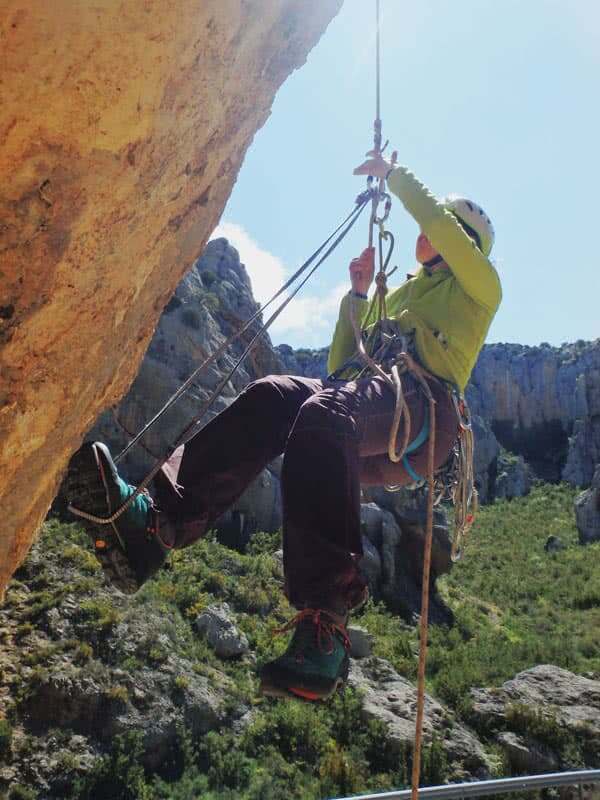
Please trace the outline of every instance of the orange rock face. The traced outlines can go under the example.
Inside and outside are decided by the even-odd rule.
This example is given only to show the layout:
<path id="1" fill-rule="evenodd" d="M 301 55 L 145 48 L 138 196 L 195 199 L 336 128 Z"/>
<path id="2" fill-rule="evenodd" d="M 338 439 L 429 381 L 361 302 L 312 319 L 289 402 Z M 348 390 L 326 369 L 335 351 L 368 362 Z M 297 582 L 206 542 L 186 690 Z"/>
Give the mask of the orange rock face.
<path id="1" fill-rule="evenodd" d="M 135 375 L 159 315 L 182 276 L 200 252 L 220 216 L 252 137 L 268 116 L 276 90 L 291 71 L 300 66 L 338 8 L 342 0 L 138 0 L 55 0 L 51 3 L 5 0 L 0 13 L 0 482 L 0 590 L 24 556 L 54 496 L 68 459 L 100 412 L 123 396 Z"/>

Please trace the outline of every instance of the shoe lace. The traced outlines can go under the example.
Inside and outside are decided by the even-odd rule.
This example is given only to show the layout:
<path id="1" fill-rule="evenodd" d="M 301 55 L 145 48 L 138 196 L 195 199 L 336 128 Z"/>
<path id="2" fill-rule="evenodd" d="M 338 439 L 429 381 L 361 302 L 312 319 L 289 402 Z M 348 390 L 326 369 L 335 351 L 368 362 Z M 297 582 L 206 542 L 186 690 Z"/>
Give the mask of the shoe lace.
<path id="1" fill-rule="evenodd" d="M 344 648 L 349 652 L 351 645 L 347 630 L 344 626 L 339 624 L 323 609 L 306 608 L 301 611 L 282 627 L 274 631 L 274 635 L 279 635 L 287 632 L 293 628 L 296 628 L 295 634 L 297 638 L 298 649 L 305 644 L 313 630 L 304 624 L 304 629 L 297 627 L 302 623 L 312 623 L 316 628 L 317 645 L 320 651 L 330 655 L 334 649 L 334 639 L 336 632 L 340 636 Z"/>

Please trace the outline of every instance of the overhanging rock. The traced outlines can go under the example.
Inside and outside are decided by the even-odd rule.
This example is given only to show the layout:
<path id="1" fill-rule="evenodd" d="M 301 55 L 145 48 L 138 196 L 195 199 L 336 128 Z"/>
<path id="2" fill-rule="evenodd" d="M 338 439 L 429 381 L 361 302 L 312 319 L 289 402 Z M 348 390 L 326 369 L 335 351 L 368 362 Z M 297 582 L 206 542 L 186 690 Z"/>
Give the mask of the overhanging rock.
<path id="1" fill-rule="evenodd" d="M 38 5 L 26 0 L 7 0 L 0 18 L 2 61 L 0 117 L 0 255 L 0 505 L 4 522 L 0 542 L 0 590 L 23 558 L 51 502 L 69 457 L 101 411 L 121 398 L 134 377 L 162 308 L 216 225 L 254 132 L 267 120 L 275 92 L 291 71 L 300 66 L 341 4 L 339 0 L 181 0 L 174 6 L 158 0 L 101 0 L 93 4 L 67 0 Z"/>

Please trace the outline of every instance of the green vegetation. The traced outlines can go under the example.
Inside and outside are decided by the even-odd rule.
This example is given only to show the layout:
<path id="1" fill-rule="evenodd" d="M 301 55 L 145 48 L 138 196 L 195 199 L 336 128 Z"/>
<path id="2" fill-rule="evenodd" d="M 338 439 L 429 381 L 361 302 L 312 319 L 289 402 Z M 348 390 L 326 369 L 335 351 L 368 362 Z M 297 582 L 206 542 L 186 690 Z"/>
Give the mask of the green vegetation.
<path id="1" fill-rule="evenodd" d="M 512 729 L 532 737 L 546 745 L 556 752 L 565 762 L 571 762 L 572 768 L 584 768 L 584 763 L 580 756 L 579 744 L 575 735 L 561 726 L 554 714 L 515 703 L 508 708 L 507 717 Z"/>
<path id="2" fill-rule="evenodd" d="M 38 794 L 31 789 L 27 787 L 18 784 L 11 787 L 8 796 L 8 800 L 36 800 L 37 795 Z"/>
<path id="3" fill-rule="evenodd" d="M 361 721 L 359 697 L 350 689 L 343 695 L 339 695 L 327 706 L 312 706 L 297 702 L 265 702 L 253 722 L 239 736 L 229 732 L 210 732 L 195 744 L 186 730 L 179 730 L 178 752 L 173 754 L 170 763 L 177 777 L 150 779 L 141 768 L 143 747 L 140 733 L 117 738 L 112 752 L 100 760 L 89 775 L 75 782 L 73 798 L 111 797 L 125 800 L 156 798 L 187 800 L 192 797 L 255 800 L 289 798 L 296 800 L 314 800 L 326 796 L 352 793 L 369 789 L 389 789 L 409 783 L 412 766 L 408 750 L 391 748 L 382 723 Z M 447 774 L 446 758 L 438 742 L 434 741 L 423 753 L 423 778 L 426 783 L 440 783 Z"/>
<path id="4" fill-rule="evenodd" d="M 443 592 L 457 617 L 453 629 L 432 628 L 428 665 L 429 685 L 439 697 L 459 711 L 468 711 L 468 690 L 474 686 L 496 686 L 523 670 L 539 664 L 550 663 L 575 672 L 600 672 L 600 645 L 597 634 L 600 622 L 600 543 L 585 547 L 578 546 L 573 511 L 574 489 L 565 485 L 539 485 L 528 497 L 499 502 L 481 509 L 463 559 L 441 583 Z M 558 536 L 566 546 L 565 550 L 552 554 L 544 553 L 544 545 L 549 535 Z"/>
<path id="5" fill-rule="evenodd" d="M 10 754 L 13 734 L 12 726 L 7 719 L 0 719 L 0 763 L 4 760 L 6 756 Z"/>
<path id="6" fill-rule="evenodd" d="M 110 670 L 160 669 L 173 652 L 192 665 L 189 672 L 171 676 L 168 690 L 175 702 L 182 702 L 196 672 L 227 693 L 228 708 L 249 708 L 251 721 L 237 734 L 227 727 L 194 739 L 189 729 L 179 729 L 176 748 L 164 758 L 159 774 L 146 772 L 143 765 L 144 744 L 141 732 L 115 738 L 113 748 L 83 777 L 74 770 L 64 798 L 97 797 L 182 800 L 199 796 L 208 800 L 296 799 L 301 800 L 402 787 L 410 783 L 411 753 L 388 739 L 384 723 L 363 720 L 359 694 L 349 689 L 325 706 L 276 701 L 258 696 L 257 667 L 284 651 L 288 637 L 273 634 L 294 613 L 283 596 L 281 566 L 272 554 L 281 547 L 280 535 L 257 534 L 244 554 L 222 546 L 211 536 L 190 548 L 173 553 L 170 565 L 133 597 L 116 603 L 99 593 L 103 578 L 90 559 L 85 537 L 78 527 L 53 520 L 46 525 L 40 547 L 49 557 L 18 576 L 31 590 L 28 594 L 16 580 L 8 593 L 21 609 L 14 625 L 19 647 L 30 647 L 21 658 L 29 670 L 16 694 L 23 698 L 46 678 L 54 660 L 68 653 L 82 673 L 105 685 L 106 701 L 126 708 L 132 701 L 126 678 L 110 678 Z M 600 671 L 600 646 L 596 638 L 600 620 L 600 545 L 578 546 L 572 508 L 575 491 L 565 486 L 537 486 L 528 498 L 500 502 L 482 509 L 462 561 L 439 583 L 442 594 L 456 615 L 454 627 L 431 627 L 427 677 L 428 689 L 460 717 L 470 720 L 469 690 L 476 686 L 495 686 L 538 663 L 552 663 L 577 672 Z M 375 636 L 374 653 L 390 661 L 401 675 L 415 680 L 418 648 L 417 631 L 371 599 L 355 618 Z M 228 602 L 257 659 L 221 661 L 191 625 L 202 610 L 216 602 Z M 567 764 L 579 765 L 582 755 L 577 744 L 552 716 L 515 705 L 509 712 L 512 729 L 528 734 L 554 749 Z M 78 598 L 72 619 L 79 638 L 37 642 L 48 609 L 69 595 Z M 452 773 L 442 746 L 435 739 L 423 753 L 423 782 L 441 783 Z M 154 621 L 133 644 L 121 649 L 116 627 L 150 615 Z M 0 721 L 0 758 L 11 758 L 12 726 Z M 566 548 L 547 555 L 543 546 L 549 535 L 560 536 Z M 49 570 L 51 561 L 67 565 L 59 589 Z M 507 768 L 498 752 L 494 753 L 503 773 Z"/>

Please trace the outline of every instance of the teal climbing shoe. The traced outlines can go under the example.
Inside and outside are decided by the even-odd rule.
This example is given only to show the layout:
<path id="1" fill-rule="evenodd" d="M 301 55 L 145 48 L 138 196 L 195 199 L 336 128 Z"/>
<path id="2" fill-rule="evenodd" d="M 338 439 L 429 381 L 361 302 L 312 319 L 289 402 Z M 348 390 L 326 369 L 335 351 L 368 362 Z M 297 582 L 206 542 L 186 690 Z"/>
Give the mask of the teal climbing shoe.
<path id="1" fill-rule="evenodd" d="M 299 612 L 280 632 L 295 628 L 294 633 L 287 649 L 282 656 L 266 664 L 261 671 L 261 691 L 264 695 L 279 697 L 295 697 L 310 701 L 324 700 L 333 695 L 336 690 L 344 685 L 348 677 L 350 643 L 347 631 L 339 616 L 322 609 L 307 608 Z"/>
<path id="2" fill-rule="evenodd" d="M 170 549 L 158 534 L 158 514 L 147 491 L 139 494 L 121 516 L 109 524 L 100 524 L 75 515 L 86 529 L 93 543 L 96 556 L 110 582 L 126 594 L 133 594 L 162 566 Z M 72 456 L 63 486 L 63 490 L 70 507 L 101 518 L 108 518 L 135 493 L 135 488 L 122 479 L 106 445 L 98 442 L 87 442 Z"/>

